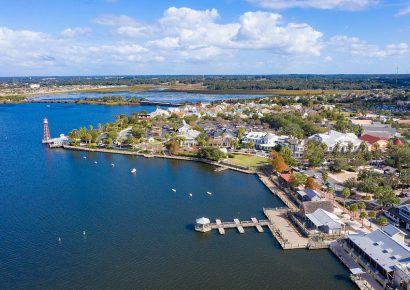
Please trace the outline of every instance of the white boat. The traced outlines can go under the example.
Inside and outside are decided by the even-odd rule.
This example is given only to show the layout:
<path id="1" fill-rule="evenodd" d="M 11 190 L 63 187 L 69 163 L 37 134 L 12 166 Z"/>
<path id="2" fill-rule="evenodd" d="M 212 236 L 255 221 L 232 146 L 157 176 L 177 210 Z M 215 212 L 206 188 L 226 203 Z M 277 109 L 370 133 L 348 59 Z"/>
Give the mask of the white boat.
<path id="1" fill-rule="evenodd" d="M 87 159 L 87 157 L 85 156 L 82 158 Z"/>
<path id="2" fill-rule="evenodd" d="M 96 161 L 93 162 L 96 164 L 98 164 L 98 162 Z"/>
<path id="3" fill-rule="evenodd" d="M 174 192 L 176 192 L 176 189 L 172 188 L 171 190 Z"/>
<path id="4" fill-rule="evenodd" d="M 189 196 L 192 197 L 193 196 L 192 193 L 189 193 Z"/>
<path id="5" fill-rule="evenodd" d="M 116 165 L 114 163 L 110 163 L 112 164 L 110 165 L 114 167 Z"/>
<path id="6" fill-rule="evenodd" d="M 208 195 L 212 195 L 212 193 L 211 192 L 207 192 Z"/>
<path id="7" fill-rule="evenodd" d="M 137 168 L 133 168 L 131 171 L 132 174 L 135 174 L 137 170 L 135 169 Z"/>

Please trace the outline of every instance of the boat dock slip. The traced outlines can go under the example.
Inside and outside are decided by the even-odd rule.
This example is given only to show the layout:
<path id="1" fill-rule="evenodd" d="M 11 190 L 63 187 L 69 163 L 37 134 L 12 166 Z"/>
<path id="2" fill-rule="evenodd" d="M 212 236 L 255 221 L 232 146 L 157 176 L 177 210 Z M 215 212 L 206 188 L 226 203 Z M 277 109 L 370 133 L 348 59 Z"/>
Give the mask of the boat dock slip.
<path id="1" fill-rule="evenodd" d="M 216 224 L 218 227 L 219 234 L 223 235 L 225 234 L 225 230 L 220 219 L 216 219 Z"/>
<path id="2" fill-rule="evenodd" d="M 263 226 L 268 226 L 272 223 L 268 220 L 259 220 L 253 217 L 251 220 L 241 221 L 235 218 L 233 222 L 222 222 L 221 219 L 217 219 L 216 218 L 215 223 L 209 223 L 209 229 L 211 229 L 218 230 L 219 234 L 224 235 L 225 233 L 225 229 L 237 229 L 239 233 L 244 234 L 245 232 L 244 228 L 246 228 L 255 227 L 256 229 L 259 233 L 264 233 Z"/>
<path id="3" fill-rule="evenodd" d="M 259 223 L 258 225 L 258 220 L 256 218 L 252 217 L 251 220 L 255 225 L 255 226 L 258 231 L 258 232 L 262 233 L 263 231 L 263 229 L 261 225 Z"/>
<path id="4" fill-rule="evenodd" d="M 240 233 L 242 234 L 245 233 L 243 227 L 242 227 L 240 222 L 239 219 L 234 219 L 234 221 L 239 232 Z"/>

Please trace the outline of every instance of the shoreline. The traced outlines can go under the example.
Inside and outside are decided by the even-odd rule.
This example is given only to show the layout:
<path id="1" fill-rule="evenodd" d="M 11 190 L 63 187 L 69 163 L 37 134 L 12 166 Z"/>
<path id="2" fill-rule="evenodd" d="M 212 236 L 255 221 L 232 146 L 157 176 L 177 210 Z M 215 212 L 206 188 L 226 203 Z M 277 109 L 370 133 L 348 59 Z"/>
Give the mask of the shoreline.
<path id="1" fill-rule="evenodd" d="M 179 160 L 192 161 L 197 162 L 204 163 L 216 166 L 220 168 L 229 169 L 240 172 L 248 174 L 255 174 L 257 173 L 256 169 L 247 169 L 239 167 L 234 166 L 230 164 L 226 164 L 222 162 L 218 162 L 200 158 L 183 156 L 170 155 L 148 154 L 130 151 L 111 149 L 96 148 L 92 148 L 77 146 L 63 145 L 62 149 L 77 151 L 82 151 L 95 152 L 116 154 L 129 155 L 142 157 L 149 158 L 158 158 Z"/>

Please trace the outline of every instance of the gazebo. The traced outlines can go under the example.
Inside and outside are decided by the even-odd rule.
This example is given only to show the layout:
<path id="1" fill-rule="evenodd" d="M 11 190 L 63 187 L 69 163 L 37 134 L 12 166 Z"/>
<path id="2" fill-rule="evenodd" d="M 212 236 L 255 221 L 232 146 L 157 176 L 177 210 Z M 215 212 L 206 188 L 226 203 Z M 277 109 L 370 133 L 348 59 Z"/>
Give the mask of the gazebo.
<path id="1" fill-rule="evenodd" d="M 201 232 L 207 232 L 211 230 L 212 229 L 211 227 L 210 220 L 208 218 L 202 217 L 198 219 L 196 219 L 195 230 Z"/>

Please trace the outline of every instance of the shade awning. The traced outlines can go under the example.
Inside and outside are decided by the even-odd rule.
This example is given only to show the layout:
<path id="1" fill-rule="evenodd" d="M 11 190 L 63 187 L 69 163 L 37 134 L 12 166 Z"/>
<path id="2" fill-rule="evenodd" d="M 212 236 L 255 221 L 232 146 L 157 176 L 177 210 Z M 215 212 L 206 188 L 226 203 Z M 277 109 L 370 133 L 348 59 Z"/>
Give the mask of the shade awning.
<path id="1" fill-rule="evenodd" d="M 208 224 L 210 223 L 210 220 L 208 218 L 202 217 L 198 219 L 196 219 L 196 223 L 199 224 L 203 224 L 201 225 Z"/>
<path id="2" fill-rule="evenodd" d="M 360 274 L 366 273 L 360 268 L 352 268 L 350 269 L 349 269 L 351 273 L 355 275 Z"/>

